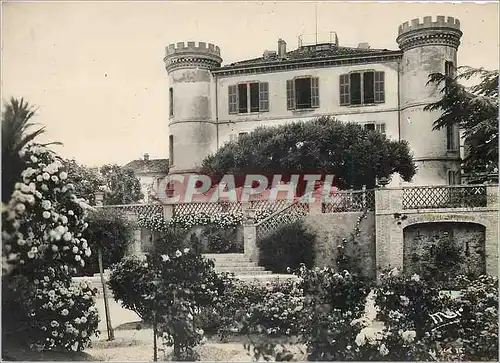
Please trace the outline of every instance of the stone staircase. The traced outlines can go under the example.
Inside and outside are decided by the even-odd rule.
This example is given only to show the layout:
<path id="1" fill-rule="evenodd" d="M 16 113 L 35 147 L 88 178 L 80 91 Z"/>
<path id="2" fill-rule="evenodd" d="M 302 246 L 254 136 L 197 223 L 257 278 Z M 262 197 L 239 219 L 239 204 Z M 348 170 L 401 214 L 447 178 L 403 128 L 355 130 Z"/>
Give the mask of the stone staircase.
<path id="1" fill-rule="evenodd" d="M 226 272 L 233 273 L 237 276 L 260 276 L 269 275 L 273 273 L 269 271 L 265 271 L 265 268 L 260 266 L 256 263 L 249 260 L 244 254 L 232 253 L 226 254 L 206 254 L 203 256 L 207 259 L 214 261 L 215 267 L 216 272 Z"/>
<path id="2" fill-rule="evenodd" d="M 233 273 L 237 279 L 247 281 L 257 280 L 264 282 L 275 280 L 284 280 L 296 278 L 294 275 L 280 274 L 274 274 L 270 271 L 266 271 L 264 267 L 260 266 L 256 263 L 251 261 L 242 253 L 229 253 L 227 254 L 204 254 L 203 256 L 207 259 L 213 260 L 216 272 L 224 272 Z M 102 286 L 99 273 L 92 276 L 74 278 L 75 281 L 86 281 L 90 283 L 93 288 L 97 288 L 100 297 L 102 295 Z M 104 270 L 104 277 L 105 281 L 108 281 L 110 274 L 110 270 Z M 112 298 L 112 293 L 108 286 L 109 297 Z"/>

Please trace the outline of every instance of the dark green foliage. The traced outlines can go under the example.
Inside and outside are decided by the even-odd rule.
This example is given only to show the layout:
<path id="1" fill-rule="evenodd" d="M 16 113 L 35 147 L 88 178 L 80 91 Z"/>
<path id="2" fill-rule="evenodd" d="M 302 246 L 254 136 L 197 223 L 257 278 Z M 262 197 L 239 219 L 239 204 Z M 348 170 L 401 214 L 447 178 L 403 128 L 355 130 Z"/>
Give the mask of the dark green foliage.
<path id="1" fill-rule="evenodd" d="M 391 141 L 378 132 L 366 130 L 357 124 L 340 122 L 331 117 L 321 117 L 311 121 L 294 123 L 272 127 L 259 127 L 236 143 L 228 143 L 203 161 L 202 171 L 215 177 L 225 174 L 241 175 L 254 173 L 261 174 L 271 174 L 322 173 L 336 175 L 335 185 L 341 189 L 360 189 L 364 184 L 369 188 L 374 187 L 376 178 L 387 177 L 394 173 L 399 173 L 405 181 L 410 181 L 416 171 L 407 141 Z"/>
<path id="2" fill-rule="evenodd" d="M 105 184 L 104 179 L 100 173 L 95 169 L 90 168 L 80 164 L 75 160 L 66 160 L 63 162 L 68 174 L 68 182 L 73 184 L 75 187 L 75 194 L 88 200 L 90 205 L 95 205 L 95 194 L 99 189 L 99 188 Z"/>
<path id="3" fill-rule="evenodd" d="M 115 165 L 105 165 L 100 170 L 100 172 L 104 178 L 107 186 L 111 192 L 105 194 L 104 202 L 108 205 L 129 204 L 139 201 L 143 196 L 141 191 L 140 182 L 136 177 L 133 170 Z"/>
<path id="4" fill-rule="evenodd" d="M 202 238 L 207 241 L 207 253 L 242 253 L 243 246 L 236 239 L 236 229 L 234 228 L 223 230 L 217 227 L 212 226 L 208 226 L 203 229 L 202 234 Z"/>
<path id="5" fill-rule="evenodd" d="M 300 221 L 292 224 L 284 225 L 279 228 L 271 234 L 258 241 L 259 252 L 259 265 L 263 266 L 275 273 L 286 273 L 288 268 L 295 270 L 302 264 L 309 268 L 313 266 L 315 258 L 314 247 L 315 249 L 316 236 L 308 232 L 302 222 Z"/>
<path id="6" fill-rule="evenodd" d="M 464 132 L 464 139 L 466 147 L 466 155 L 463 161 L 463 169 L 465 173 L 471 175 L 471 182 L 480 183 L 489 180 L 498 181 L 498 70 L 488 71 L 482 68 L 460 67 L 456 77 L 451 78 L 439 73 L 431 74 L 428 82 L 439 87 L 443 96 L 440 100 L 426 106 L 424 110 L 433 111 L 437 110 L 442 112 L 441 116 L 434 122 L 434 129 L 440 129 L 456 123 Z M 479 82 L 473 86 L 467 87 L 461 84 L 460 81 L 473 79 L 478 78 Z"/>
<path id="7" fill-rule="evenodd" d="M 2 202 L 5 203 L 9 200 L 14 189 L 15 183 L 21 180 L 21 173 L 24 168 L 24 163 L 19 153 L 26 145 L 45 132 L 45 127 L 41 127 L 35 131 L 28 130 L 37 124 L 30 122 L 35 115 L 35 111 L 31 105 L 22 98 L 19 100 L 11 98 L 10 102 L 5 105 L 5 109 L 2 114 Z M 43 145 L 57 144 L 61 143 L 50 143 Z"/>
<path id="8" fill-rule="evenodd" d="M 132 243 L 134 224 L 128 220 L 122 213 L 114 209 L 101 208 L 89 215 L 88 220 L 89 225 L 84 234 L 93 252 L 82 272 L 87 275 L 92 275 L 99 272 L 97 253 L 97 245 L 101 245 L 103 257 L 103 267 L 108 269 L 112 265 L 120 261 L 124 257 L 128 247 Z"/>

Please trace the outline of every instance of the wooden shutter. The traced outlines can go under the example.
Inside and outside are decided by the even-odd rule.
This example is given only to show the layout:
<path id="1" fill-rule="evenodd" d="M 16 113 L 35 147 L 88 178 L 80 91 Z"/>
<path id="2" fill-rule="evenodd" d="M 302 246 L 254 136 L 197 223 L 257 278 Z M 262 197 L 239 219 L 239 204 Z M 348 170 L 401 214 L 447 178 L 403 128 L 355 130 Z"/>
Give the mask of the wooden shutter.
<path id="1" fill-rule="evenodd" d="M 229 114 L 233 114 L 237 113 L 238 98 L 237 93 L 237 89 L 236 85 L 230 85 L 228 88 L 228 106 Z"/>
<path id="2" fill-rule="evenodd" d="M 260 82 L 259 85 L 259 110 L 260 112 L 264 112 L 269 111 L 269 89 L 268 82 Z"/>
<path id="3" fill-rule="evenodd" d="M 380 133 L 384 135 L 386 134 L 386 130 L 385 125 L 386 127 L 385 123 L 380 123 L 382 124 L 376 124 L 376 130 Z"/>
<path id="4" fill-rule="evenodd" d="M 342 74 L 339 81 L 340 87 L 339 91 L 340 99 L 340 105 L 348 105 L 350 104 L 349 83 L 349 75 L 347 74 Z"/>
<path id="5" fill-rule="evenodd" d="M 295 93 L 294 80 L 287 80 L 286 86 L 287 92 L 287 109 L 290 110 L 294 110 L 295 108 Z"/>
<path id="6" fill-rule="evenodd" d="M 317 77 L 312 77 L 311 80 L 311 107 L 314 108 L 318 108 L 319 106 L 319 78 Z"/>
<path id="7" fill-rule="evenodd" d="M 383 72 L 375 72 L 374 76 L 375 82 L 374 81 L 375 88 L 375 92 L 374 96 L 375 100 L 375 103 L 384 103 L 385 101 L 385 73 Z"/>

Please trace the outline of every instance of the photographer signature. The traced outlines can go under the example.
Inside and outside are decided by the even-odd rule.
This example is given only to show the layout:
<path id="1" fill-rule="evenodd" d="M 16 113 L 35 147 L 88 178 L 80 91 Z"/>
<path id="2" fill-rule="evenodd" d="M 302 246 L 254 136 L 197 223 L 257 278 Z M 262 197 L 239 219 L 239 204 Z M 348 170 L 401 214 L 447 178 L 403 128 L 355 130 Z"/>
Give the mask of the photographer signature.
<path id="1" fill-rule="evenodd" d="M 434 313 L 429 315 L 432 319 L 435 324 L 439 324 L 438 326 L 434 327 L 431 331 L 450 325 L 458 323 L 461 320 L 459 319 L 454 318 L 461 317 L 461 315 L 459 311 L 451 312 L 453 311 L 449 311 L 447 312 L 440 312 Z M 452 319 L 456 319 L 455 320 L 449 321 Z"/>

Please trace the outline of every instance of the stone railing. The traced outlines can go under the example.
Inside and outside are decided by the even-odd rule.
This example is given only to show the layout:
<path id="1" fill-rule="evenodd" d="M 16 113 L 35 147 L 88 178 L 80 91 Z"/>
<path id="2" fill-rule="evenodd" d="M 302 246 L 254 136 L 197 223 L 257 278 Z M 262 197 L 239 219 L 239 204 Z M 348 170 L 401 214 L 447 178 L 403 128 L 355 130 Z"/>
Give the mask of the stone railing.
<path id="1" fill-rule="evenodd" d="M 402 201 L 402 208 L 406 210 L 413 209 L 431 209 L 454 208 L 462 208 L 487 207 L 487 185 L 457 185 L 455 186 L 437 186 L 415 187 L 403 188 Z"/>

